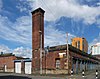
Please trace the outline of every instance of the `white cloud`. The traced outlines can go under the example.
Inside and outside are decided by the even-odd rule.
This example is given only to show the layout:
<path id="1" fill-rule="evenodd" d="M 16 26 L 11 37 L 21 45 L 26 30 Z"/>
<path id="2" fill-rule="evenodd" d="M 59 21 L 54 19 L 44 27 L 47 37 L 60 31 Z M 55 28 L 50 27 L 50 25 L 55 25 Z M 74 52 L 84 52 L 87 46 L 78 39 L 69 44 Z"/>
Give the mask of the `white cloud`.
<path id="1" fill-rule="evenodd" d="M 98 5 L 99 6 L 100 6 L 100 2 L 96 4 Z"/>
<path id="2" fill-rule="evenodd" d="M 20 56 L 25 57 L 32 58 L 32 50 L 30 48 L 18 47 L 13 50 L 13 54 L 17 55 L 15 56 Z"/>
<path id="3" fill-rule="evenodd" d="M 31 18 L 28 16 L 23 16 L 17 19 L 18 20 L 14 23 L 13 23 L 6 17 L 4 17 L 0 16 L 0 31 L 1 29 L 0 33 L 0 37 L 6 40 L 8 40 L 18 42 L 23 44 L 27 44 L 31 45 L 31 35 L 32 37 L 31 32 L 32 27 L 31 24 Z"/>
<path id="4" fill-rule="evenodd" d="M 100 43 L 100 34 L 99 32 L 99 36 L 96 38 L 90 43 L 89 42 L 88 52 L 91 53 L 91 46 L 96 45 L 94 44 Z"/>
<path id="5" fill-rule="evenodd" d="M 33 0 L 33 5 L 31 0 L 31 3 L 28 4 L 32 7 L 31 8 L 35 9 L 34 8 L 34 4 L 35 6 L 35 8 L 40 7 L 41 7 L 46 11 L 45 15 L 45 19 L 49 21 L 53 21 L 57 19 L 62 16 L 63 16 L 79 19 L 83 19 L 86 24 L 88 23 L 89 24 L 95 23 L 97 21 L 96 17 L 100 15 L 100 10 L 99 12 L 100 6 L 96 7 L 91 7 L 87 5 L 83 5 L 79 4 L 77 0 L 76 1 L 74 0 L 58 0 L 60 1 L 55 0 L 51 1 L 53 0 L 37 0 L 35 1 Z"/>
<path id="6" fill-rule="evenodd" d="M 2 9 L 3 5 L 2 0 L 0 0 L 0 12 Z"/>
<path id="7" fill-rule="evenodd" d="M 11 51 L 12 50 L 7 47 L 9 46 L 4 45 L 0 45 L 0 54 L 2 52 L 6 53 L 10 53 Z"/>
<path id="8" fill-rule="evenodd" d="M 100 28 L 100 24 L 98 27 Z"/>
<path id="9" fill-rule="evenodd" d="M 100 25 L 100 19 L 98 19 L 97 22 L 98 25 Z"/>
<path id="10" fill-rule="evenodd" d="M 45 28 L 45 35 L 44 42 L 45 46 L 52 46 L 66 44 L 67 43 L 66 38 L 67 40 L 67 36 L 65 32 L 57 30 L 56 28 L 52 26 L 49 26 Z M 69 33 L 68 34 L 68 42 L 71 43 L 71 38 L 75 37 L 75 36 Z"/>
<path id="11" fill-rule="evenodd" d="M 19 41 L 23 43 L 26 43 L 31 45 L 32 29 L 32 26 L 31 21 L 32 23 L 31 18 L 30 16 L 23 16 L 19 18 L 18 18 L 16 22 L 13 26 L 14 26 L 13 29 L 15 29 L 18 36 L 20 36 L 18 39 L 17 37 L 18 41 Z"/>
<path id="12" fill-rule="evenodd" d="M 16 55 L 14 56 L 25 57 L 31 58 L 32 56 L 32 50 L 29 48 L 25 48 L 21 46 L 22 47 L 18 47 L 14 49 L 10 49 L 8 46 L 4 45 L 0 45 L 0 54 L 1 52 L 6 53 L 12 53 Z"/>
<path id="13" fill-rule="evenodd" d="M 100 42 L 100 34 L 99 32 L 99 36 L 92 41 L 89 45 L 90 46 L 91 46 L 99 42 Z"/>
<path id="14" fill-rule="evenodd" d="M 62 16 L 70 17 L 75 19 L 78 20 L 83 19 L 84 21 L 84 23 L 88 23 L 91 24 L 98 21 L 98 18 L 96 21 L 96 18 L 99 14 L 100 16 L 100 10 L 99 12 L 100 7 L 90 7 L 87 5 L 81 5 L 74 0 L 58 0 L 60 1 L 55 0 L 51 1 L 53 0 L 38 0 L 40 1 L 34 0 L 36 1 L 32 0 L 28 0 L 24 1 L 25 0 L 19 0 L 22 1 L 26 2 L 24 4 L 28 3 L 27 2 L 25 1 L 29 1 L 29 6 L 34 9 L 36 8 L 34 7 L 38 7 L 40 6 L 46 11 L 45 15 L 45 19 L 51 21 L 51 20 L 53 21 L 61 17 Z M 32 19 L 30 14 L 30 16 L 23 16 L 18 18 L 15 23 L 13 23 L 6 17 L 4 17 L 0 15 L 0 38 L 21 43 L 28 45 L 32 46 L 31 45 L 31 35 L 32 37 L 31 30 L 32 27 L 31 22 L 32 22 L 31 19 Z M 66 33 L 62 31 L 56 29 L 56 28 L 52 26 L 49 26 L 45 27 L 45 46 L 51 46 L 55 45 L 64 44 L 66 43 Z M 12 51 L 19 56 L 26 56 L 26 55 L 30 57 L 31 54 L 26 52 L 28 52 L 31 50 L 28 48 L 19 47 L 13 50 Z M 26 9 L 25 7 L 25 9 L 20 5 L 17 7 L 21 10 L 19 11 L 26 11 Z M 69 43 L 71 43 L 71 38 L 75 37 L 75 36 L 69 33 Z M 99 35 L 98 39 L 98 40 L 100 39 L 100 35 Z M 29 13 L 32 11 L 28 10 L 27 11 L 29 11 Z M 2 7 L 1 4 L 0 6 Z M 6 47 L 5 49 L 7 49 Z"/>
<path id="15" fill-rule="evenodd" d="M 31 39 L 32 35 L 32 30 L 31 17 L 29 16 L 23 16 L 17 19 L 15 23 L 13 23 L 6 17 L 4 17 L 0 16 L 1 20 L 0 18 L 0 29 L 1 29 L 0 33 L 0 37 L 6 40 L 8 40 L 24 44 L 30 46 L 31 46 L 32 38 Z M 64 44 L 66 43 L 66 33 L 62 31 L 57 30 L 55 27 L 51 26 L 46 26 L 44 30 L 45 30 L 45 38 L 44 36 L 45 41 L 43 42 L 45 42 L 45 46 L 49 45 L 51 46 L 55 45 Z M 74 37 L 74 35 L 69 34 L 69 42 L 71 41 L 70 38 Z"/>
<path id="16" fill-rule="evenodd" d="M 15 7 L 17 8 L 21 11 L 19 12 L 27 11 L 27 8 L 23 7 L 20 5 Z"/>
<path id="17" fill-rule="evenodd" d="M 18 0 L 18 4 L 16 6 L 17 10 L 18 8 L 20 12 L 25 12 L 30 14 L 31 12 L 30 8 L 34 8 L 36 6 L 34 2 L 38 0 Z M 30 6 L 31 5 L 33 6 Z"/>
<path id="18" fill-rule="evenodd" d="M 15 20 L 17 21 L 14 23 L 13 23 L 6 17 L 0 16 L 1 20 L 0 18 L 0 29 L 1 29 L 0 33 L 0 37 L 6 40 L 8 40 L 20 43 L 31 46 L 32 42 L 31 44 L 32 40 L 31 41 L 32 37 L 31 39 L 32 34 L 32 30 L 31 17 L 29 16 L 23 16 Z M 51 26 L 46 26 L 44 30 L 45 30 L 45 38 L 44 36 L 45 41 L 43 42 L 45 42 L 45 46 L 49 46 L 47 45 L 51 46 L 55 45 L 64 44 L 66 43 L 66 33 L 62 31 L 57 30 L 55 27 Z M 69 42 L 71 41 L 70 38 L 74 37 L 74 35 L 69 34 Z"/>

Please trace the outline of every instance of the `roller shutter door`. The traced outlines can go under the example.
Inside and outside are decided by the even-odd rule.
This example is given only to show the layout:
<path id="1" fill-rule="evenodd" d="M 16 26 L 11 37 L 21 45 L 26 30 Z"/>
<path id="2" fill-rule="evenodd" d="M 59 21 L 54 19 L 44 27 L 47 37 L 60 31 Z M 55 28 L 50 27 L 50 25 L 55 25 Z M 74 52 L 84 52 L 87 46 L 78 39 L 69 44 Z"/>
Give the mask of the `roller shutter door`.
<path id="1" fill-rule="evenodd" d="M 21 62 L 15 62 L 15 73 L 21 73 Z"/>
<path id="2" fill-rule="evenodd" d="M 31 74 L 31 62 L 25 62 L 25 74 Z"/>

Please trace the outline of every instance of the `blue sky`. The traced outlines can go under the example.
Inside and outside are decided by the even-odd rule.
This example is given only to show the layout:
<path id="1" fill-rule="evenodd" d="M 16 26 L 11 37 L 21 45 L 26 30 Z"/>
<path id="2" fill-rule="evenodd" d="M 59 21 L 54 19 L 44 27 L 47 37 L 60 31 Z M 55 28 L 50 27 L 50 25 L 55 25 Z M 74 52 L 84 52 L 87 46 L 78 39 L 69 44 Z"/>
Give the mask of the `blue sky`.
<path id="1" fill-rule="evenodd" d="M 54 1 L 50 0 L 0 0 L 0 51 L 2 51 L 6 53 L 11 52 L 19 56 L 30 57 L 31 55 L 31 48 L 32 42 L 31 44 L 32 28 L 32 24 L 31 11 L 35 10 L 36 8 L 41 7 L 45 10 L 45 20 L 44 24 L 45 28 L 45 38 L 44 36 L 45 42 L 45 46 L 52 46 L 57 45 L 66 44 L 66 32 L 68 32 L 69 39 L 69 43 L 71 43 L 71 38 L 76 37 L 85 37 L 87 40 L 90 46 L 98 42 L 100 42 L 100 4 L 100 0 L 52 0 Z"/>

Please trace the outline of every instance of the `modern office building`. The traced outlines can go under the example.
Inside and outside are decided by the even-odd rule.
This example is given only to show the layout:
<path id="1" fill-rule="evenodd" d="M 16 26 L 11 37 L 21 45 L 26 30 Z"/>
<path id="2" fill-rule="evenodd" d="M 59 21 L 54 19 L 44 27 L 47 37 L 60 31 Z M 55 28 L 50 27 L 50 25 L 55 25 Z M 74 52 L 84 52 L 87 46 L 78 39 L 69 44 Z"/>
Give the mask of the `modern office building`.
<path id="1" fill-rule="evenodd" d="M 88 43 L 85 38 L 76 37 L 72 39 L 72 46 L 73 46 L 85 52 L 88 52 Z"/>

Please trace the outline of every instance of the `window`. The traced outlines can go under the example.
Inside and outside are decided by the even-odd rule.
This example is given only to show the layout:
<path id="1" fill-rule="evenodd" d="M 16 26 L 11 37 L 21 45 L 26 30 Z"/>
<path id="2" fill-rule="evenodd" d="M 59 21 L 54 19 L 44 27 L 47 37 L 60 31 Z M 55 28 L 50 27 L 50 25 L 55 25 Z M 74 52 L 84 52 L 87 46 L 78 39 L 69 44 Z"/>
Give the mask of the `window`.
<path id="1" fill-rule="evenodd" d="M 77 44 L 77 48 L 80 49 L 80 41 L 78 41 Z"/>
<path id="2" fill-rule="evenodd" d="M 75 42 L 75 47 L 77 47 L 77 42 Z"/>
<path id="3" fill-rule="evenodd" d="M 59 69 L 60 69 L 60 59 L 56 60 L 56 68 Z"/>
<path id="4" fill-rule="evenodd" d="M 84 40 L 82 40 L 82 49 L 84 52 Z"/>

